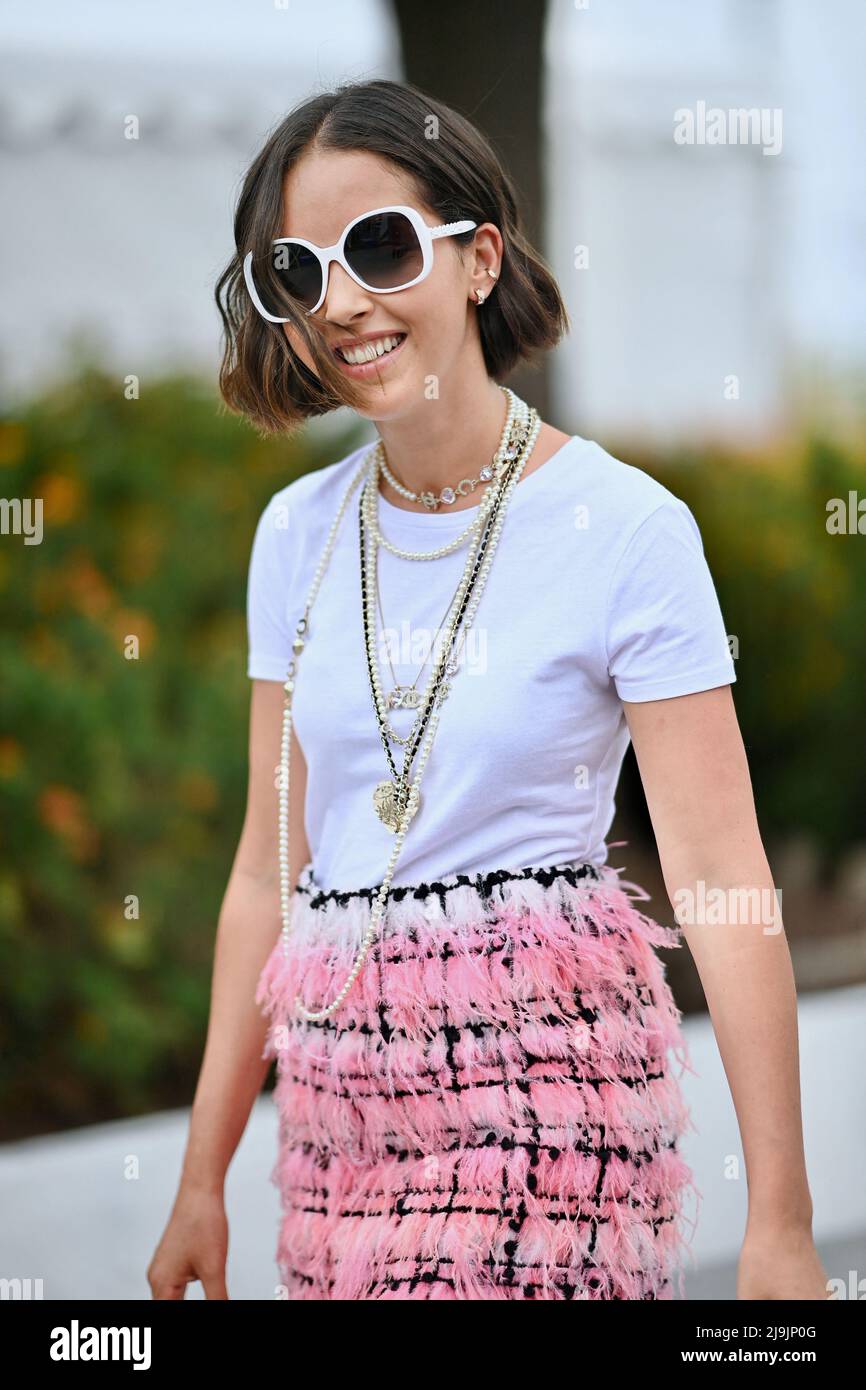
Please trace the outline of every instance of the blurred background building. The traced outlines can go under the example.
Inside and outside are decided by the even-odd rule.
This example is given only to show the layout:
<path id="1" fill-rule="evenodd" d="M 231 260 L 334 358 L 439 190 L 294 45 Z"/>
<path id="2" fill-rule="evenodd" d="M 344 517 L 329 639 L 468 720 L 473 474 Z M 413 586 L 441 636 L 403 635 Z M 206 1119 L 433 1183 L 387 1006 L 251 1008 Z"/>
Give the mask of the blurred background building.
<path id="1" fill-rule="evenodd" d="M 661 440 L 766 437 L 804 400 L 834 416 L 862 402 L 862 371 L 866 350 L 866 183 L 861 174 L 866 88 L 860 79 L 866 44 L 866 9 L 856 0 L 836 0 L 817 17 L 807 0 L 661 0 L 657 3 L 549 0 L 544 39 L 544 249 L 562 283 L 574 328 L 553 365 L 553 393 L 560 424 L 587 434 Z M 0 392 L 8 397 L 37 387 L 65 366 L 68 335 L 86 329 L 123 372 L 176 364 L 214 374 L 219 341 L 211 285 L 231 252 L 231 211 L 242 172 L 266 131 L 304 95 L 347 78 L 404 75 L 394 12 L 388 0 L 302 0 L 253 6 L 222 0 L 177 5 L 165 0 L 115 7 L 101 0 L 36 8 L 13 0 L 4 7 L 0 152 L 5 211 L 0 230 L 6 285 L 0 309 Z M 675 111 L 709 107 L 779 110 L 781 150 L 768 154 L 760 144 L 678 145 L 673 137 Z M 522 80 L 506 31 L 491 24 L 488 47 L 477 56 L 479 120 L 488 88 Z"/>

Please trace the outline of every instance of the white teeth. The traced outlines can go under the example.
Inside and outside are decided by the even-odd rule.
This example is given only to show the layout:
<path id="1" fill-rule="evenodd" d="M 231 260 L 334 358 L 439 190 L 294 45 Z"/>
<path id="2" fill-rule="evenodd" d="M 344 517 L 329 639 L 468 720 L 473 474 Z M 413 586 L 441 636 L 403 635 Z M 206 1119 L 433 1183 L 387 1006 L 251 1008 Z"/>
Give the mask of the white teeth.
<path id="1" fill-rule="evenodd" d="M 401 339 L 399 335 L 391 335 L 378 340 L 373 340 L 356 347 L 344 347 L 337 350 L 340 356 L 349 364 L 360 364 L 374 360 L 397 346 Z"/>

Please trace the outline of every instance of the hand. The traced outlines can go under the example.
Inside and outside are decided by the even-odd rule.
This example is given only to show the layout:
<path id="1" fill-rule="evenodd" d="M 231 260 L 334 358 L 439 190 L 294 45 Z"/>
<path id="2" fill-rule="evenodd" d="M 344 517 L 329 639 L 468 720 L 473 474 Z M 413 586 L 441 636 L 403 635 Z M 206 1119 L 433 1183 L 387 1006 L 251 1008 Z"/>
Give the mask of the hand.
<path id="1" fill-rule="evenodd" d="M 736 1298 L 740 1300 L 782 1300 L 825 1301 L 829 1299 L 829 1278 L 820 1260 L 809 1228 L 792 1228 L 761 1225 L 747 1229 L 739 1259 Z"/>
<path id="2" fill-rule="evenodd" d="M 184 1300 L 186 1284 L 200 1280 L 207 1299 L 228 1300 L 225 1278 L 228 1239 L 228 1227 L 222 1194 L 214 1191 L 181 1188 L 167 1226 L 147 1271 L 147 1276 L 154 1300 Z"/>

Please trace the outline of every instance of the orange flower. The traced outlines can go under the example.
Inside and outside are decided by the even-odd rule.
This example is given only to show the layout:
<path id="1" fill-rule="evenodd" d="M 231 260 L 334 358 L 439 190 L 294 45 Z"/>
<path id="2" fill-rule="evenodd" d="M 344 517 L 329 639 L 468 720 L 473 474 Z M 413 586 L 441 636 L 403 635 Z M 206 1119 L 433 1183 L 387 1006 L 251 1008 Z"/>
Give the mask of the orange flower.
<path id="1" fill-rule="evenodd" d="M 68 567 L 65 575 L 67 588 L 77 609 L 90 617 L 94 617 L 105 612 L 112 600 L 112 592 L 102 574 L 87 556 L 79 554 Z"/>
<path id="2" fill-rule="evenodd" d="M 42 499 L 44 518 L 47 523 L 62 525 L 75 518 L 80 512 L 83 490 L 79 479 L 70 475 L 56 472 L 44 475 L 35 481 L 33 488 L 33 495 Z"/>
<path id="3" fill-rule="evenodd" d="M 38 801 L 38 809 L 41 821 L 64 842 L 71 856 L 76 860 L 83 861 L 93 857 L 98 847 L 99 839 L 97 830 L 89 823 L 82 798 L 72 789 L 60 784 L 50 784 L 43 789 Z"/>
<path id="4" fill-rule="evenodd" d="M 151 617 L 143 611 L 123 608 L 112 612 L 107 621 L 106 625 L 112 636 L 114 642 L 124 655 L 128 641 L 132 637 L 138 639 L 138 653 L 140 657 L 147 655 L 151 652 L 156 642 L 156 627 Z"/>

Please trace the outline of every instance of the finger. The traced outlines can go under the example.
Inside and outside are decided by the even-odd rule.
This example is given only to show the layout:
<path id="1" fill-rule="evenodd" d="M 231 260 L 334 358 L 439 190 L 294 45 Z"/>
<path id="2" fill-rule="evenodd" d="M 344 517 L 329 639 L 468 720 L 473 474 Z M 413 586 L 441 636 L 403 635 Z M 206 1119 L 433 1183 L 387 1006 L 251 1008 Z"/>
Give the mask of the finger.
<path id="1" fill-rule="evenodd" d="M 200 1279 L 207 1300 L 228 1300 L 228 1296 L 224 1269 L 220 1269 L 201 1274 Z"/>
<path id="2" fill-rule="evenodd" d="M 158 1281 L 152 1284 L 152 1300 L 169 1300 L 180 1301 L 184 1300 L 187 1285 L 191 1280 L 181 1281 Z"/>

